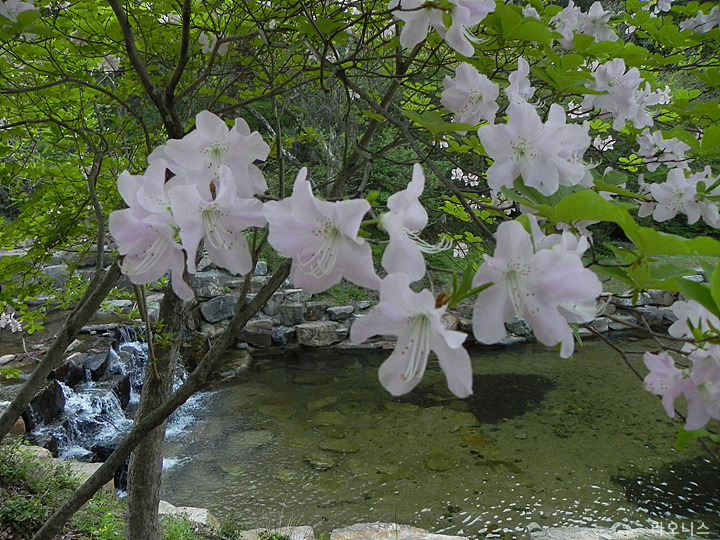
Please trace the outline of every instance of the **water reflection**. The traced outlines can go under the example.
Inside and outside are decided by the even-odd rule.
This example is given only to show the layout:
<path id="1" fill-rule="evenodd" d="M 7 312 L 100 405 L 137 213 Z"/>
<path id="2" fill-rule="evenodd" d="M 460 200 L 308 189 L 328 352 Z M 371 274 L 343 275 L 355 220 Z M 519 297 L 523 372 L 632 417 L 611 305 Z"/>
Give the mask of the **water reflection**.
<path id="1" fill-rule="evenodd" d="M 644 392 L 638 379 L 600 343 L 587 343 L 572 360 L 559 359 L 555 352 L 529 346 L 475 352 L 475 394 L 467 400 L 456 400 L 446 389 L 443 373 L 430 367 L 423 382 L 408 396 L 393 398 L 377 383 L 377 367 L 386 355 L 333 352 L 327 354 L 262 360 L 246 378 L 221 388 L 208 400 L 204 417 L 182 438 L 168 446 L 168 456 L 177 464 L 164 475 L 164 497 L 173 504 L 209 507 L 218 517 L 237 519 L 252 526 L 313 525 L 317 534 L 360 521 L 397 521 L 451 534 L 521 533 L 533 520 L 543 525 L 613 525 L 652 526 L 652 509 L 641 505 L 614 479 L 630 470 L 647 472 L 702 455 L 703 450 L 695 442 L 679 456 L 672 448 L 677 425 L 666 417 L 656 397 Z M 706 464 L 705 473 L 717 476 L 717 470 Z"/>

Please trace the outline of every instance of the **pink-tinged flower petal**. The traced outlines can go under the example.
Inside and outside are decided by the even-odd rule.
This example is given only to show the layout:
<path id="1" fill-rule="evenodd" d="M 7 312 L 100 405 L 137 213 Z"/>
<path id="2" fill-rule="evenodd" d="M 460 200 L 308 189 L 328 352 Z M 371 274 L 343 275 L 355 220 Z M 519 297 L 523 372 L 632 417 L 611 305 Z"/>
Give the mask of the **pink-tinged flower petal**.
<path id="1" fill-rule="evenodd" d="M 431 349 L 438 357 L 439 364 L 445 375 L 449 390 L 458 397 L 463 398 L 467 397 L 472 394 L 472 366 L 469 354 L 465 348 L 460 345 L 454 347 L 448 343 L 448 339 L 442 339 L 438 337 L 431 337 L 431 341 L 430 345 Z M 458 332 L 461 336 L 463 342 L 466 338 L 465 335 Z"/>
<path id="2" fill-rule="evenodd" d="M 442 105 L 455 114 L 454 122 L 476 124 L 481 120 L 486 120 L 490 125 L 494 122 L 496 113 L 499 107 L 496 101 L 499 94 L 499 86 L 491 81 L 484 75 L 479 73 L 475 67 L 467 63 L 460 63 L 456 69 L 456 75 L 454 79 L 446 76 L 444 80 L 445 89 L 442 93 L 441 98 Z"/>
<path id="3" fill-rule="evenodd" d="M 407 188 L 390 196 L 388 200 L 388 208 L 391 210 L 380 217 L 380 225 L 389 235 L 390 241 L 383 254 L 382 265 L 389 273 L 402 272 L 408 275 L 412 281 L 417 281 L 425 275 L 425 261 L 415 236 L 427 225 L 428 216 L 424 208 L 420 203 L 418 198 L 423 193 L 425 180 L 420 164 L 415 164 L 412 179 Z"/>
<path id="4" fill-rule="evenodd" d="M 644 383 L 645 389 L 654 394 L 662 396 L 662 402 L 668 416 L 672 418 L 675 416 L 674 404 L 675 400 L 683 391 L 683 387 L 685 386 L 686 372 L 677 368 L 673 359 L 668 353 L 664 351 L 658 354 L 645 353 L 643 360 L 650 372 L 644 379 Z"/>
<path id="5" fill-rule="evenodd" d="M 445 311 L 444 307 L 436 309 L 433 294 L 426 290 L 416 293 L 410 289 L 408 276 L 401 273 L 389 274 L 383 281 L 380 291 L 380 302 L 365 316 L 355 321 L 350 331 L 350 339 L 357 344 L 374 335 L 394 335 L 399 337 L 394 351 L 381 367 L 379 373 L 381 384 L 394 395 L 400 395 L 408 392 L 418 384 L 424 373 L 430 351 L 435 352 L 444 371 L 451 391 L 460 397 L 467 397 L 471 391 L 472 377 L 469 354 L 461 347 L 466 336 L 462 333 L 448 330 L 442 325 L 441 318 Z"/>
<path id="6" fill-rule="evenodd" d="M 268 188 L 261 171 L 253 164 L 257 160 L 265 160 L 269 152 L 269 147 L 258 132 L 251 132 L 244 120 L 238 118 L 233 128 L 229 129 L 222 119 L 207 111 L 201 111 L 196 117 L 196 125 L 194 130 L 181 139 L 170 140 L 163 146 L 157 148 L 148 158 L 151 163 L 159 159 L 165 159 L 170 170 L 179 176 L 194 176 L 207 183 L 215 182 L 219 174 L 219 168 L 224 165 L 230 167 L 236 188 L 236 195 L 240 198 L 249 198 L 262 193 Z"/>
<path id="7" fill-rule="evenodd" d="M 173 212 L 180 227 L 180 236 L 188 257 L 188 272 L 195 273 L 195 258 L 200 241 L 204 238 L 207 251 L 212 261 L 234 273 L 245 274 L 251 270 L 252 262 L 247 242 L 242 232 L 249 227 L 260 227 L 266 224 L 261 202 L 255 199 L 237 199 L 231 170 L 225 164 L 219 168 L 218 185 L 215 200 L 204 199 L 194 185 L 179 185 L 171 187 L 169 191 Z"/>
<path id="8" fill-rule="evenodd" d="M 364 240 L 357 235 L 363 217 L 369 208 L 367 201 L 356 200 L 333 202 L 321 201 L 314 196 L 310 184 L 306 179 L 307 171 L 303 167 L 297 176 L 292 196 L 280 202 L 269 201 L 264 207 L 266 217 L 270 225 L 268 241 L 280 254 L 292 258 L 291 278 L 294 284 L 310 292 L 320 292 L 338 283 L 344 277 L 362 286 L 377 288 L 380 282 L 373 269 L 371 274 L 372 261 L 371 250 Z"/>
<path id="9" fill-rule="evenodd" d="M 109 219 L 109 230 L 117 242 L 119 253 L 124 256 L 121 266 L 122 271 L 134 284 L 146 284 L 154 282 L 164 275 L 167 270 L 171 269 L 171 283 L 174 292 L 182 299 L 188 301 L 194 299 L 194 294 L 182 278 L 185 265 L 184 255 L 180 247 L 174 240 L 174 230 L 167 217 L 160 215 L 138 216 L 131 208 L 112 212 Z"/>
<path id="10" fill-rule="evenodd" d="M 501 223 L 496 234 L 497 243 L 494 257 L 486 255 L 473 280 L 474 287 L 490 283 L 495 283 L 479 294 L 474 307 L 473 326 L 476 338 L 483 343 L 494 343 L 506 336 L 504 322 L 515 316 L 523 317 L 530 324 L 537 339 L 544 344 L 550 346 L 561 345 L 561 356 L 567 357 L 572 354 L 574 347 L 573 336 L 567 322 L 590 322 L 596 313 L 589 307 L 603 290 L 596 275 L 583 267 L 578 249 L 579 242 L 571 242 L 558 235 L 557 241 L 539 239 L 533 248 L 532 237 L 518 221 Z M 542 245 L 552 246 L 545 248 L 538 248 Z"/>

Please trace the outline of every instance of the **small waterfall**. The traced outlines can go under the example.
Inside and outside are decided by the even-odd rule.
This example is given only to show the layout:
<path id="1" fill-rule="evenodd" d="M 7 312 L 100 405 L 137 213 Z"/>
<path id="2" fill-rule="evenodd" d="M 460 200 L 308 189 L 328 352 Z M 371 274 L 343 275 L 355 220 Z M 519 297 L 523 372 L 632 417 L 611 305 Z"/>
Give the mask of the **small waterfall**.
<path id="1" fill-rule="evenodd" d="M 84 361 L 84 380 L 71 387 L 58 380 L 65 403 L 63 412 L 50 422 L 37 424 L 30 434 L 38 443 L 56 452 L 60 458 L 95 462 L 104 461 L 133 426 L 132 418 L 139 402 L 147 359 L 147 346 L 142 328 L 122 327 L 117 331 L 115 340 L 106 355 L 96 354 Z M 194 420 L 193 411 L 198 408 L 207 394 L 197 394 L 171 415 L 167 428 L 167 438 L 171 438 L 183 432 Z M 174 385 L 174 390 L 187 378 L 187 371 L 178 364 Z"/>

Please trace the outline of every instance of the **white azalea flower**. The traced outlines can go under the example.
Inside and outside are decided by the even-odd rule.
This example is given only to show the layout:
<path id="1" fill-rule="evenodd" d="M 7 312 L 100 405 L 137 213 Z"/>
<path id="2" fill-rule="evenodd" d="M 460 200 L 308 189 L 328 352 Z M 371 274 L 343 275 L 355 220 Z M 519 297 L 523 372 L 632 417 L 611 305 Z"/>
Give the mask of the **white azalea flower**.
<path id="1" fill-rule="evenodd" d="M 384 278 L 380 291 L 380 302 L 365 316 L 355 321 L 350 330 L 350 339 L 355 343 L 360 343 L 375 335 L 392 335 L 398 338 L 394 351 L 379 369 L 379 378 L 382 385 L 393 395 L 407 394 L 420 382 L 425 371 L 430 351 L 434 352 L 445 374 L 449 389 L 457 396 L 463 398 L 472 393 L 472 369 L 469 355 L 462 345 L 466 337 L 464 333 L 445 329 L 441 319 L 447 306 L 436 307 L 436 299 L 428 289 L 417 293 L 409 289 L 409 277 L 402 273 L 393 273 Z"/>

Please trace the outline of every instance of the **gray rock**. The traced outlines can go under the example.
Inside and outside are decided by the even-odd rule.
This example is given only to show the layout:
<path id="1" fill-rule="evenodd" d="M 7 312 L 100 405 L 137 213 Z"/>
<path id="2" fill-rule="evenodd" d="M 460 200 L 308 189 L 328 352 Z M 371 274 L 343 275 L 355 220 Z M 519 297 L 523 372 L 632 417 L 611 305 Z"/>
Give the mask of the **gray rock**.
<path id="1" fill-rule="evenodd" d="M 590 326 L 598 332 L 600 333 L 604 333 L 608 332 L 609 328 L 609 319 L 606 317 L 597 317 L 594 321 L 590 323 Z"/>
<path id="2" fill-rule="evenodd" d="M 625 540 L 659 538 L 672 538 L 673 535 L 659 530 L 643 528 L 624 530 L 615 530 L 611 528 L 597 527 L 556 527 L 554 528 L 542 528 L 539 530 L 529 531 L 531 540 Z"/>
<path id="3" fill-rule="evenodd" d="M 342 341 L 348 338 L 349 336 L 350 325 L 341 325 L 339 324 L 336 329 L 336 336 L 337 334 L 338 341 Z"/>
<path id="4" fill-rule="evenodd" d="M 67 263 L 43 267 L 43 271 L 47 278 L 52 284 L 53 287 L 57 289 L 62 289 L 66 287 L 69 278 L 68 267 Z"/>
<path id="5" fill-rule="evenodd" d="M 678 319 L 671 307 L 659 307 L 658 310 L 663 317 L 666 321 L 672 323 L 678 320 Z"/>
<path id="6" fill-rule="evenodd" d="M 251 279 L 250 288 L 250 292 L 256 293 L 259 292 L 262 287 L 270 280 L 271 276 L 253 276 Z"/>
<path id="7" fill-rule="evenodd" d="M 300 526 L 298 527 L 261 528 L 241 532 L 236 538 L 239 540 L 258 540 L 261 538 L 265 538 L 276 533 L 291 540 L 315 540 L 313 528 L 309 526 Z"/>
<path id="8" fill-rule="evenodd" d="M 203 525 L 215 527 L 219 527 L 220 525 L 219 521 L 206 509 L 193 507 L 176 507 L 165 501 L 161 500 L 159 504 L 158 511 L 159 515 L 163 516 L 167 515 L 172 516 L 179 516 L 183 517 L 189 521 Z"/>
<path id="9" fill-rule="evenodd" d="M 346 305 L 348 306 L 341 306 L 329 307 L 327 310 L 328 318 L 333 321 L 344 321 L 348 320 L 353 313 L 355 309 L 353 306 Z"/>
<path id="10" fill-rule="evenodd" d="M 211 340 L 219 336 L 224 331 L 224 327 L 221 325 L 206 323 L 201 323 L 199 332 Z"/>
<path id="11" fill-rule="evenodd" d="M 222 320 L 231 318 L 237 309 L 238 299 L 236 296 L 228 295 L 224 295 L 213 298 L 201 305 L 200 311 L 207 322 L 214 323 L 218 322 Z"/>
<path id="12" fill-rule="evenodd" d="M 528 324 L 523 318 L 519 317 L 512 317 L 514 318 L 507 322 L 505 324 L 506 329 L 513 334 L 523 337 L 529 336 L 533 332 Z"/>
<path id="13" fill-rule="evenodd" d="M 211 298 L 227 294 L 229 289 L 237 288 L 242 285 L 243 278 L 232 276 L 224 270 L 217 269 L 207 270 L 208 271 L 196 272 L 194 280 L 194 288 L 197 296 Z"/>
<path id="14" fill-rule="evenodd" d="M 274 317 L 278 315 L 284 296 L 282 292 L 278 291 L 279 292 L 275 292 L 262 308 L 262 312 L 270 317 Z"/>
<path id="15" fill-rule="evenodd" d="M 361 301 L 356 302 L 356 307 L 359 311 L 360 310 L 368 309 L 373 304 L 369 301 L 365 300 Z"/>
<path id="16" fill-rule="evenodd" d="M 22 415 L 28 430 L 32 431 L 36 425 L 49 423 L 63 411 L 65 406 L 65 397 L 59 382 L 54 380 L 48 383 L 31 401 L 27 409 Z"/>
<path id="17" fill-rule="evenodd" d="M 613 317 L 614 320 L 610 320 L 608 324 L 609 328 L 616 331 L 628 330 L 630 328 L 624 323 L 626 322 L 629 324 L 636 324 L 636 317 L 633 315 L 620 313 L 616 313 Z"/>
<path id="18" fill-rule="evenodd" d="M 326 312 L 329 306 L 327 302 L 316 301 L 312 302 L 305 302 L 305 308 L 304 317 L 306 321 L 318 321 L 326 319 Z"/>
<path id="19" fill-rule="evenodd" d="M 110 356 L 108 352 L 102 353 L 88 353 L 84 354 L 84 370 L 89 376 L 91 380 L 95 381 L 100 380 L 107 370 L 110 364 Z"/>
<path id="20" fill-rule="evenodd" d="M 247 323 L 238 336 L 239 339 L 257 347 L 269 347 L 272 343 L 272 339 L 273 325 L 271 319 L 253 319 Z"/>
<path id="21" fill-rule="evenodd" d="M 283 347 L 292 342 L 295 341 L 296 333 L 294 327 L 283 326 L 273 327 L 272 334 L 272 341 L 277 345 Z"/>
<path id="22" fill-rule="evenodd" d="M 297 302 L 282 304 L 279 308 L 278 317 L 281 324 L 285 326 L 293 326 L 302 323 L 304 320 L 304 304 Z"/>
<path id="23" fill-rule="evenodd" d="M 649 326 L 653 327 L 661 324 L 665 321 L 658 307 L 651 305 L 646 305 L 642 306 L 638 306 L 635 311 L 641 316 Z"/>
<path id="24" fill-rule="evenodd" d="M 286 289 L 284 292 L 286 299 L 291 302 L 306 302 L 310 300 L 312 296 L 310 293 L 305 292 L 301 289 Z"/>
<path id="25" fill-rule="evenodd" d="M 72 388 L 77 384 L 83 381 L 85 377 L 85 370 L 84 366 L 85 360 L 85 355 L 81 353 L 78 352 L 71 354 L 55 372 L 55 379 L 60 381 Z"/>
<path id="26" fill-rule="evenodd" d="M 254 276 L 264 276 L 268 275 L 268 269 L 267 262 L 265 261 L 258 261 L 255 268 L 254 272 Z"/>
<path id="27" fill-rule="evenodd" d="M 426 530 L 417 527 L 392 523 L 386 523 L 376 522 L 374 523 L 360 523 L 338 529 L 333 530 L 330 535 L 330 540 L 406 540 L 410 535 L 427 534 Z M 459 538 L 457 537 L 445 537 L 448 538 Z M 442 537 L 444 535 L 437 535 Z"/>
<path id="28" fill-rule="evenodd" d="M 316 321 L 299 324 L 295 327 L 298 343 L 302 345 L 313 347 L 324 347 L 332 345 L 342 340 L 337 335 L 338 323 L 331 321 Z"/>
<path id="29" fill-rule="evenodd" d="M 639 295 L 637 305 L 640 306 L 652 305 L 657 306 L 670 306 L 678 299 L 678 293 L 673 291 L 659 290 L 649 290 Z"/>

